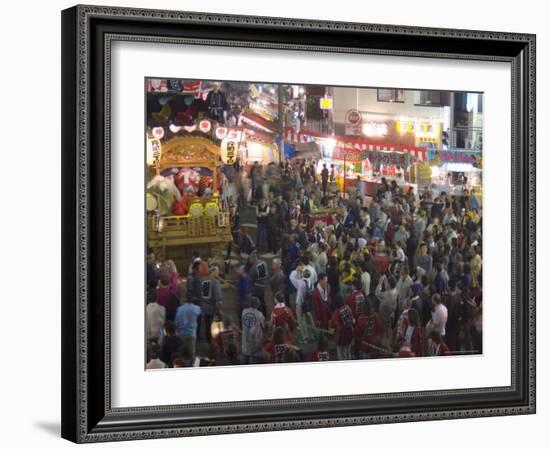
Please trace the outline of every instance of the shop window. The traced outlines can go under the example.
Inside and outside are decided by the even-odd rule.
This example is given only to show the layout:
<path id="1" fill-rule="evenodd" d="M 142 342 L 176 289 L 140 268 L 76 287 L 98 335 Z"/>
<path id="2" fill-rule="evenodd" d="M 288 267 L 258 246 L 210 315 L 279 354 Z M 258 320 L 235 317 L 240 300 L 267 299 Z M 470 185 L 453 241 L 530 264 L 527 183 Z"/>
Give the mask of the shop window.
<path id="1" fill-rule="evenodd" d="M 415 102 L 415 106 L 442 106 L 446 104 L 443 102 L 442 93 L 441 91 L 416 91 L 414 97 Z"/>
<path id="2" fill-rule="evenodd" d="M 381 102 L 404 103 L 404 90 L 400 89 L 377 89 L 377 102 Z"/>

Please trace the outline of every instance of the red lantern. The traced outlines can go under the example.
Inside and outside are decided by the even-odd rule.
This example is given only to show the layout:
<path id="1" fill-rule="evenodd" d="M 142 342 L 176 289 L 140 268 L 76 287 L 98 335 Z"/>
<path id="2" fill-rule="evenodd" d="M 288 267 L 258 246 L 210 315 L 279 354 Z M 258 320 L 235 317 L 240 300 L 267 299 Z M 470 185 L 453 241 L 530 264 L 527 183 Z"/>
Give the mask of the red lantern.
<path id="1" fill-rule="evenodd" d="M 199 124 L 199 128 L 202 132 L 207 133 L 211 130 L 211 122 L 207 120 L 201 120 Z"/>
<path id="2" fill-rule="evenodd" d="M 152 129 L 153 136 L 157 139 L 162 139 L 164 136 L 165 132 L 163 127 L 156 127 Z"/>
<path id="3" fill-rule="evenodd" d="M 226 137 L 228 133 L 228 129 L 225 127 L 218 127 L 215 132 L 216 138 L 221 140 L 225 138 Z"/>

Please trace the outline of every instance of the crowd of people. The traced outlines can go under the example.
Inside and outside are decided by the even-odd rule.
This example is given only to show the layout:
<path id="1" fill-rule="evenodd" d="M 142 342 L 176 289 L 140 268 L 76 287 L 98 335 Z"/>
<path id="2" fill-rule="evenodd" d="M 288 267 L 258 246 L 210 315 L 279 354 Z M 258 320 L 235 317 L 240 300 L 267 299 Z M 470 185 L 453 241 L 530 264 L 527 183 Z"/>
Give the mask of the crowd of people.
<path id="1" fill-rule="evenodd" d="M 374 197 L 366 197 L 357 189 L 338 190 L 334 181 L 334 167 L 323 166 L 318 175 L 316 161 L 269 165 L 265 167 L 255 164 L 249 169 L 236 165 L 226 175 L 230 181 L 230 212 L 233 240 L 224 257 L 203 257 L 195 252 L 188 267 L 177 267 L 170 261 L 158 263 L 153 252 L 149 250 L 147 265 L 147 368 L 235 365 L 269 363 L 480 354 L 482 350 L 482 214 L 479 198 L 467 190 L 455 196 L 429 188 L 417 192 L 399 177 L 390 181 L 383 177 Z M 245 207 L 255 207 L 256 223 L 242 223 L 241 213 Z M 235 298 L 229 306 L 228 295 Z M 314 219 L 322 212 L 323 220 Z"/>

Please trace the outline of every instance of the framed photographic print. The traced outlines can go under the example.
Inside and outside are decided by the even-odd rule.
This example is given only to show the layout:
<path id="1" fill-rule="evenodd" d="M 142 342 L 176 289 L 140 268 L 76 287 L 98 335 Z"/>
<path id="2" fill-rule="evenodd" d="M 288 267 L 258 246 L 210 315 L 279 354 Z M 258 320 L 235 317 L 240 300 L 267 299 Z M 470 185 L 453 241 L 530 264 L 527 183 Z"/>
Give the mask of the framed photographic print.
<path id="1" fill-rule="evenodd" d="M 77 443 L 535 413 L 535 35 L 91 6 L 76 6 L 62 12 L 62 171 L 63 175 L 62 360 L 62 436 Z"/>

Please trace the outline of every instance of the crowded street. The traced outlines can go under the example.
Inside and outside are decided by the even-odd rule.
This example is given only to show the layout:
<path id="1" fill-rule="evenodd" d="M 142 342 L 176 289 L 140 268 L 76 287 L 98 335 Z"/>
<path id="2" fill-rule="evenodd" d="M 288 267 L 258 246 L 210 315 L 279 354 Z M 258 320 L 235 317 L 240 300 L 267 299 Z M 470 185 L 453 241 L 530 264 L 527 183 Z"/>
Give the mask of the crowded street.
<path id="1" fill-rule="evenodd" d="M 321 362 L 413 357 L 466 356 L 482 353 L 482 179 L 481 95 L 442 93 L 436 106 L 432 92 L 377 89 L 373 98 L 366 91 L 364 107 L 346 105 L 348 90 L 358 94 L 369 89 L 269 85 L 178 80 L 148 80 L 147 171 L 147 228 L 145 368 L 149 369 L 303 362 Z M 410 98 L 410 109 L 432 114 L 429 118 L 403 117 L 401 110 Z M 373 105 L 389 105 L 383 112 L 360 111 Z"/>

